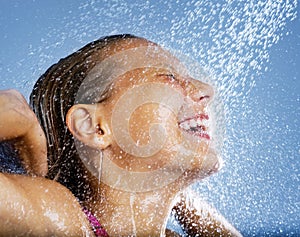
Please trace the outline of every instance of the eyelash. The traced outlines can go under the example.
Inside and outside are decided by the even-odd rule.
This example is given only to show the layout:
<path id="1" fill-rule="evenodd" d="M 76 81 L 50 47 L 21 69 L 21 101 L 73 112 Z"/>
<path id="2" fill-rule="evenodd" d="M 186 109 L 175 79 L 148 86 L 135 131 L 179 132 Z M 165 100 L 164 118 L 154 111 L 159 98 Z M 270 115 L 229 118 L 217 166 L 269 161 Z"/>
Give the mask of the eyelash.
<path id="1" fill-rule="evenodd" d="M 170 73 L 168 74 L 159 74 L 159 76 L 165 76 L 169 78 L 178 82 L 179 80 L 178 79 L 174 74 Z"/>
<path id="2" fill-rule="evenodd" d="M 169 77 L 174 80 L 178 81 L 178 80 L 175 76 L 174 74 L 166 74 L 167 77 Z"/>

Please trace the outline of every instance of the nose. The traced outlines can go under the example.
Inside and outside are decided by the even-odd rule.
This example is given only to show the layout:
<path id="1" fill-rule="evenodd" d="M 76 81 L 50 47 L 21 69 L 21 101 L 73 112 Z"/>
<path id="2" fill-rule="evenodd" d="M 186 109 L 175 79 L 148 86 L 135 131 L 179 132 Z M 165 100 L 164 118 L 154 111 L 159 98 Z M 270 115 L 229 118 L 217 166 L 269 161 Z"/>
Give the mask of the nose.
<path id="1" fill-rule="evenodd" d="M 190 78 L 189 80 L 188 93 L 191 98 L 196 102 L 200 102 L 199 101 L 207 103 L 213 99 L 214 94 L 214 90 L 212 86 L 208 84 L 202 82 L 193 78 Z"/>

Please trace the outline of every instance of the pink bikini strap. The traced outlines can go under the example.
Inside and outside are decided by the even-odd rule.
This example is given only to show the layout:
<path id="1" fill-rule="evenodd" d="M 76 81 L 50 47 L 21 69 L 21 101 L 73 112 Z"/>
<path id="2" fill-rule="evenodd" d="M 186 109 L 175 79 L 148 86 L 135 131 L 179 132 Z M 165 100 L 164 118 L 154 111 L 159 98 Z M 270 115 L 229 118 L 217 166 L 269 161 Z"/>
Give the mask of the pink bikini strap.
<path id="1" fill-rule="evenodd" d="M 84 208 L 83 207 L 83 211 L 86 215 L 89 221 L 96 236 L 97 237 L 109 237 L 109 236 L 105 230 L 101 225 L 97 219 L 88 209 Z"/>

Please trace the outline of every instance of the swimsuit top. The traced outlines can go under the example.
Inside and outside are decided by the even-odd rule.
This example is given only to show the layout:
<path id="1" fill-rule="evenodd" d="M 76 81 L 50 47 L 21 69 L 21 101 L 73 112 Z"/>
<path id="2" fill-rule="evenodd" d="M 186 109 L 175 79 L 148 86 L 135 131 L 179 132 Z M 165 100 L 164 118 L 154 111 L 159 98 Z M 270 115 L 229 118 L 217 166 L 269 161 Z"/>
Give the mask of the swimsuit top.
<path id="1" fill-rule="evenodd" d="M 109 236 L 105 230 L 101 225 L 97 218 L 88 210 L 85 208 L 83 208 L 83 211 L 86 215 L 94 232 L 96 236 L 97 237 L 109 237 Z"/>

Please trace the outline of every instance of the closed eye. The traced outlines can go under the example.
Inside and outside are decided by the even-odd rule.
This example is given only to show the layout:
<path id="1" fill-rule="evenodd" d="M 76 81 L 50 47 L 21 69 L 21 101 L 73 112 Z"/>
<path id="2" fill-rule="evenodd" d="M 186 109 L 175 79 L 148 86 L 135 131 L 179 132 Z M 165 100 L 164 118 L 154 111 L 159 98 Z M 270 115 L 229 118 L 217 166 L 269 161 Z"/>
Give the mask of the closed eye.
<path id="1" fill-rule="evenodd" d="M 176 76 L 174 74 L 170 73 L 165 73 L 167 74 L 158 74 L 158 76 L 161 76 L 168 77 L 170 80 L 179 81 L 177 77 L 176 79 Z"/>

